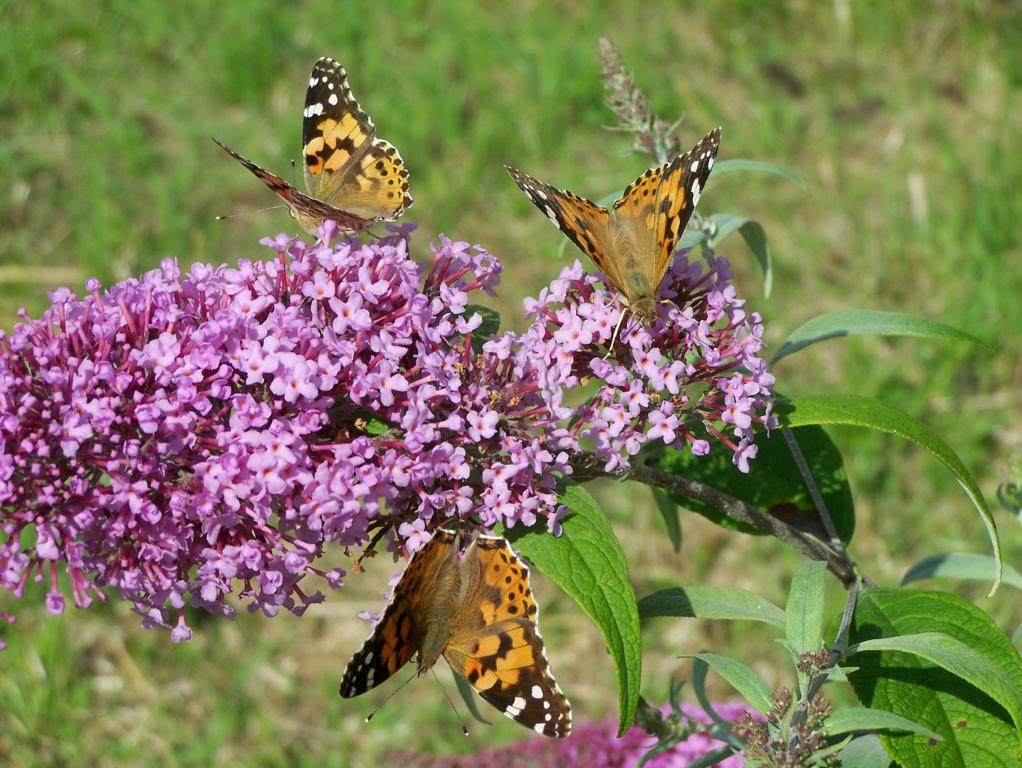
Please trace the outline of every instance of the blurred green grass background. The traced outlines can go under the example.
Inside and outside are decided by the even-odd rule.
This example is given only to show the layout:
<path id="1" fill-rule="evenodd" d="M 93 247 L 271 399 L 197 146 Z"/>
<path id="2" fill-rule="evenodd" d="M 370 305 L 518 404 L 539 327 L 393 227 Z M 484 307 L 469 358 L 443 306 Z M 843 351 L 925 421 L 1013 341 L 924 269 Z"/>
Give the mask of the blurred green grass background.
<path id="1" fill-rule="evenodd" d="M 613 120 L 603 105 L 595 41 L 610 34 L 660 114 L 680 117 L 686 145 L 718 123 L 724 127 L 721 157 L 772 161 L 801 175 L 811 186 L 810 196 L 772 176 L 734 174 L 714 180 L 700 210 L 755 216 L 766 226 L 778 267 L 772 296 L 763 298 L 761 276 L 738 238 L 726 243 L 741 294 L 765 317 L 772 348 L 805 319 L 832 308 L 869 307 L 927 315 L 959 326 L 999 345 L 996 355 L 965 346 L 859 338 L 828 342 L 787 359 L 775 371 L 785 393 L 848 392 L 880 397 L 924 420 L 947 438 L 992 497 L 1010 451 L 1021 443 L 1022 157 L 1022 6 L 1017 2 L 669 2 L 354 2 L 44 1 L 0 2 L 0 326 L 10 329 L 19 306 L 36 316 L 52 287 L 131 276 L 168 256 L 219 263 L 263 256 L 258 238 L 295 227 L 281 210 L 218 223 L 213 216 L 271 205 L 272 195 L 208 141 L 211 134 L 283 176 L 298 153 L 300 115 L 309 68 L 319 55 L 333 55 L 348 67 L 353 89 L 383 136 L 398 145 L 410 169 L 420 255 L 436 232 L 483 244 L 505 262 L 498 305 L 507 325 L 521 327 L 521 299 L 555 276 L 575 251 L 559 255 L 559 236 L 502 171 L 506 162 L 595 199 L 620 188 L 645 168 L 646 159 L 624 153 L 628 138 L 602 129 Z M 338 676 L 367 629 L 356 612 L 376 609 L 392 565 L 382 559 L 303 618 L 196 620 L 196 640 L 174 648 L 165 634 L 144 632 L 122 605 L 46 617 L 38 584 L 23 602 L 0 597 L 0 607 L 19 614 L 0 659 L 0 759 L 16 766 L 372 765 L 382 748 L 461 753 L 526 735 L 495 712 L 493 729 L 475 725 L 466 740 L 434 683 L 422 680 L 403 691 L 367 726 L 361 720 L 381 696 L 348 702 L 336 697 Z M 954 549 L 988 551 L 982 527 L 950 475 L 922 451 L 891 438 L 837 429 L 859 510 L 854 554 L 873 579 L 890 584 L 919 556 Z M 672 554 L 646 495 L 604 482 L 595 488 L 620 531 L 638 594 L 672 584 L 713 583 L 747 587 L 780 602 L 795 558 L 774 542 L 737 536 L 686 515 L 684 551 Z M 613 674 L 597 634 L 571 602 L 538 578 L 544 631 L 554 669 L 582 719 L 614 713 Z M 652 624 L 646 638 L 646 695 L 663 699 L 667 675 L 688 673 L 676 654 L 708 647 L 744 659 L 771 681 L 785 682 L 771 636 L 746 625 Z M 1005 591 L 981 605 L 1011 629 L 1022 617 Z M 1021 552 L 1014 520 L 1000 515 L 1010 561 Z"/>

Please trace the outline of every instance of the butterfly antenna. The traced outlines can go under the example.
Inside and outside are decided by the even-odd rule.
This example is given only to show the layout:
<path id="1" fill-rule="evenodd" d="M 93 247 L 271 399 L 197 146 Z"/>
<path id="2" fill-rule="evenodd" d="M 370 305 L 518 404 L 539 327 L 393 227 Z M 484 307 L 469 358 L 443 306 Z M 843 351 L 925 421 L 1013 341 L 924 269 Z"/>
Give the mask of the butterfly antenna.
<path id="1" fill-rule="evenodd" d="M 292 186 L 297 186 L 296 163 L 292 157 L 291 161 L 292 171 Z"/>
<path id="2" fill-rule="evenodd" d="M 446 690 L 439 680 L 435 672 L 435 668 L 431 667 L 430 670 L 437 684 L 441 689 L 445 697 L 460 723 L 463 731 L 463 735 L 467 736 L 469 735 L 469 731 L 465 723 Z"/>
<path id="3" fill-rule="evenodd" d="M 281 205 L 276 205 L 254 210 L 255 211 L 247 211 L 233 214 L 223 215 L 218 215 L 214 218 L 218 221 L 222 221 L 254 213 L 258 213 L 281 208 L 288 207 L 282 203 Z"/>
<path id="4" fill-rule="evenodd" d="M 376 713 L 395 695 L 400 691 L 414 679 L 419 675 L 417 673 L 413 673 L 413 675 L 407 679 L 397 688 L 389 694 L 386 697 L 371 713 L 365 717 L 365 722 L 369 723 Z"/>

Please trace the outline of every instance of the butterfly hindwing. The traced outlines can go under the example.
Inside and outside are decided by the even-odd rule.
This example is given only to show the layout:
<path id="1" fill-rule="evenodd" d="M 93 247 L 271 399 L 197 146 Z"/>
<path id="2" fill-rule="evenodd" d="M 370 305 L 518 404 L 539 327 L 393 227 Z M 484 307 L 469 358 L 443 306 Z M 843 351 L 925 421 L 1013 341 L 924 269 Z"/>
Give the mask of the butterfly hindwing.
<path id="1" fill-rule="evenodd" d="M 378 219 L 393 219 L 400 215 L 413 202 L 408 190 L 408 173 L 396 148 L 387 141 L 376 139 L 358 161 L 357 169 L 345 179 L 334 195 L 344 202 L 345 208 L 356 214 Z"/>
<path id="2" fill-rule="evenodd" d="M 452 622 L 452 635 L 444 654 L 454 670 L 471 684 L 482 698 L 511 718 L 540 734 L 556 737 L 566 736 L 571 730 L 571 711 L 569 702 L 550 673 L 543 642 L 537 627 L 538 607 L 529 587 L 528 567 L 517 557 L 504 538 L 479 536 L 465 554 L 463 571 L 468 577 L 466 598 L 461 609 Z"/>
<path id="3" fill-rule="evenodd" d="M 341 681 L 340 695 L 347 698 L 357 696 L 377 686 L 399 670 L 421 647 L 421 629 L 436 579 L 443 565 L 452 563 L 456 552 L 456 534 L 450 531 L 440 530 L 412 557 L 394 589 L 393 596 L 382 617 L 362 647 L 350 660 Z"/>

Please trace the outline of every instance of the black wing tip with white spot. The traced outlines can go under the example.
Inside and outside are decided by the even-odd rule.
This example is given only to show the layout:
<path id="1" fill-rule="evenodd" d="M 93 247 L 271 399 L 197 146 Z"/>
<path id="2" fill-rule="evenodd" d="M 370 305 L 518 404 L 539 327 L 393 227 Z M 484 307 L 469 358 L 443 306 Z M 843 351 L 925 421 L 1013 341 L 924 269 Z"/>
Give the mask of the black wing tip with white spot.
<path id="1" fill-rule="evenodd" d="M 359 104 L 350 87 L 346 70 L 338 61 L 330 57 L 321 57 L 314 65 L 309 79 L 303 112 L 303 126 L 302 143 L 304 148 L 312 138 L 318 135 L 317 126 L 322 116 L 337 116 L 350 112 L 371 138 L 376 129 L 372 120 Z"/>

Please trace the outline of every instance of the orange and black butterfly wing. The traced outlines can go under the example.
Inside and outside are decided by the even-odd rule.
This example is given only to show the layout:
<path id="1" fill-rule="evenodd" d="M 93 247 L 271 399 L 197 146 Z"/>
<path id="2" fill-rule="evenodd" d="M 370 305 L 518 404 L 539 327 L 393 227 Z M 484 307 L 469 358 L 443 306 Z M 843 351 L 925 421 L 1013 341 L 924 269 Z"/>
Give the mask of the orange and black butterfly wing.
<path id="1" fill-rule="evenodd" d="M 720 127 L 710 132 L 691 149 L 668 163 L 648 170 L 633 182 L 614 204 L 614 213 L 638 220 L 647 228 L 653 240 L 649 259 L 639 262 L 647 271 L 646 276 L 654 293 L 672 262 L 675 250 L 699 199 L 711 172 L 720 143 Z"/>
<path id="2" fill-rule="evenodd" d="M 375 138 L 375 128 L 371 119 L 362 109 L 353 95 L 344 68 L 335 60 L 325 57 L 317 61 L 310 77 L 303 117 L 303 150 L 306 184 L 310 195 L 347 212 L 371 220 L 393 219 L 413 203 L 408 190 L 408 173 L 398 152 L 389 142 Z"/>
<path id="3" fill-rule="evenodd" d="M 340 685 L 340 695 L 346 698 L 355 697 L 379 685 L 400 669 L 421 648 L 421 630 L 425 608 L 431 596 L 436 577 L 442 564 L 457 556 L 457 535 L 453 532 L 441 529 L 412 557 L 394 589 L 393 597 L 383 616 L 361 648 L 348 663 Z"/>
<path id="4" fill-rule="evenodd" d="M 511 167 L 505 166 L 510 175 L 530 200 L 584 253 L 588 256 L 619 290 L 623 290 L 623 276 L 619 266 L 610 259 L 606 240 L 610 215 L 606 209 L 585 198 L 576 195 L 566 190 L 559 190 Z"/>
<path id="5" fill-rule="evenodd" d="M 452 635 L 443 654 L 457 674 L 465 678 L 482 698 L 509 717 L 538 733 L 554 737 L 566 736 L 571 730 L 571 705 L 552 676 L 538 629 L 538 608 L 529 586 L 528 568 L 515 554 L 504 538 L 479 536 L 461 561 L 469 580 L 465 600 L 452 622 Z"/>

